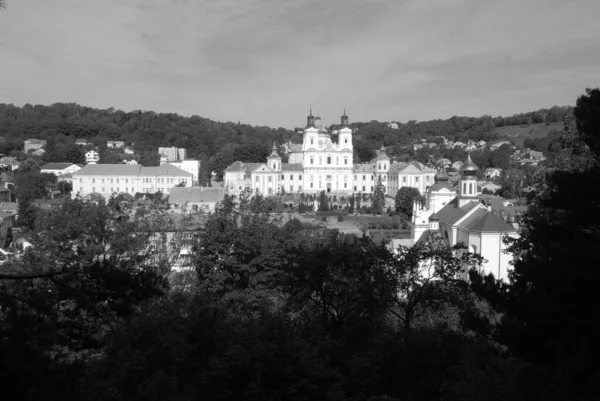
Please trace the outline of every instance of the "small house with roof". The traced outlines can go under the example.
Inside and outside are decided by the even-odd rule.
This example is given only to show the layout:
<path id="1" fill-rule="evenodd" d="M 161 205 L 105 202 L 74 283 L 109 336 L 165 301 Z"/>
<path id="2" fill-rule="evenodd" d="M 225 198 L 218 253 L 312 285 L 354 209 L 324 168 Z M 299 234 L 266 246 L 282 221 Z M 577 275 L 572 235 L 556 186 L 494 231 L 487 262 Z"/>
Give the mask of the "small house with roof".
<path id="1" fill-rule="evenodd" d="M 201 211 L 210 213 L 214 211 L 217 204 L 223 200 L 225 193 L 225 188 L 197 187 L 176 187 L 171 189 L 168 201 L 170 206 L 178 211 L 187 212 L 194 212 Z"/>
<path id="2" fill-rule="evenodd" d="M 47 141 L 33 138 L 31 138 L 24 141 L 24 153 L 29 153 L 27 152 L 38 150 L 44 147 L 45 146 Z"/>
<path id="3" fill-rule="evenodd" d="M 79 164 L 69 163 L 59 163 L 51 162 L 53 163 L 48 163 L 41 167 L 41 173 L 46 173 L 53 174 L 59 176 L 67 174 L 71 174 L 81 169 L 83 166 Z"/>
<path id="4" fill-rule="evenodd" d="M 497 168 L 491 167 L 490 168 L 486 168 L 486 169 L 483 174 L 485 178 L 490 179 L 495 179 L 500 178 L 500 177 L 502 173 L 502 169 L 501 168 Z"/>
<path id="5" fill-rule="evenodd" d="M 449 178 L 443 170 L 436 174 L 434 185 L 430 187 L 425 196 L 427 200 L 423 203 L 415 202 L 413 209 L 413 218 L 411 230 L 412 239 L 417 243 L 427 238 L 433 233 L 439 234 L 447 246 L 454 246 L 461 243 L 467 248 L 462 252 L 469 252 L 483 256 L 485 261 L 479 268 L 482 274 L 492 273 L 497 279 L 508 280 L 508 272 L 511 268 L 512 255 L 506 253 L 506 245 L 502 242 L 505 236 L 517 236 L 517 230 L 515 225 L 510 223 L 497 212 L 493 211 L 491 206 L 479 198 L 476 174 L 479 168 L 471 161 L 470 154 L 460 170 L 461 176 L 456 189 L 448 184 Z M 468 278 L 467 272 L 464 272 L 464 278 Z"/>

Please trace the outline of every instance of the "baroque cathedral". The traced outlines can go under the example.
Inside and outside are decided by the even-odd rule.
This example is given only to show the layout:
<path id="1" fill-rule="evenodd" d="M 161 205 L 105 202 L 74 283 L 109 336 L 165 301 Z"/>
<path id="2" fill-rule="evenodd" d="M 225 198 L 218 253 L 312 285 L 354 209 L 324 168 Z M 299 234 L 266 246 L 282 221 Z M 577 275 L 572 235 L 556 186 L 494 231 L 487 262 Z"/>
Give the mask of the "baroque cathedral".
<path id="1" fill-rule="evenodd" d="M 259 193 L 267 196 L 284 193 L 319 193 L 323 191 L 330 194 L 347 195 L 357 193 L 372 193 L 380 180 L 387 193 L 393 196 L 399 188 L 406 186 L 415 187 L 423 194 L 432 183 L 436 171 L 418 162 L 406 163 L 392 162 L 383 145 L 374 159 L 367 163 L 354 163 L 355 159 L 352 140 L 353 132 L 349 125 L 349 119 L 345 112 L 341 117 L 340 128 L 333 133 L 337 133 L 337 141 L 333 142 L 332 135 L 323 125 L 319 116 L 314 116 L 311 110 L 307 118 L 307 123 L 302 133 L 303 137 L 301 144 L 288 143 L 284 145 L 290 163 L 283 163 L 275 143 L 265 163 L 247 163 L 238 160 L 225 169 L 224 184 L 228 193 L 236 195 L 249 188 L 255 193 Z"/>

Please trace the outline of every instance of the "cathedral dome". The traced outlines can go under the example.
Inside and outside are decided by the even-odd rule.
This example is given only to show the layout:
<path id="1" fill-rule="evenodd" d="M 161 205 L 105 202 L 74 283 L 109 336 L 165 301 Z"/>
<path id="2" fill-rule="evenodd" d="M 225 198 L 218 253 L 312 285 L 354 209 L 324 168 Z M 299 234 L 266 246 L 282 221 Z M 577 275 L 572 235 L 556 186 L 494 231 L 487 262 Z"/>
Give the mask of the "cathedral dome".
<path id="1" fill-rule="evenodd" d="M 444 182 L 448 182 L 450 178 L 448 174 L 446 173 L 445 169 L 441 169 L 434 177 L 434 182 L 437 183 Z"/>
<path id="2" fill-rule="evenodd" d="M 468 157 L 464 164 L 461 167 L 459 172 L 464 173 L 468 175 L 472 175 L 476 173 L 475 172 L 479 170 L 478 166 L 471 160 L 470 154 L 468 154 Z"/>

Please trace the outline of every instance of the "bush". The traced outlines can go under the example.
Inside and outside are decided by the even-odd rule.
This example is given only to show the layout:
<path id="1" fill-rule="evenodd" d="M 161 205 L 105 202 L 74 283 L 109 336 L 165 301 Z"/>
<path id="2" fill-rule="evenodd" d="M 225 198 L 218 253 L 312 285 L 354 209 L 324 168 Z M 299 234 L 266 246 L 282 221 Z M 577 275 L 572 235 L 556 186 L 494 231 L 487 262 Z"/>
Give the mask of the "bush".
<path id="1" fill-rule="evenodd" d="M 339 214 L 338 217 L 338 222 L 343 222 L 344 220 L 344 216 L 341 214 Z"/>
<path id="2" fill-rule="evenodd" d="M 382 229 L 387 230 L 388 229 L 388 225 L 386 224 L 382 224 L 381 227 Z"/>
<path id="3" fill-rule="evenodd" d="M 320 219 L 325 222 L 327 221 L 327 217 L 325 216 L 324 216 Z"/>
<path id="4" fill-rule="evenodd" d="M 409 228 L 408 222 L 405 219 L 402 223 L 402 230 L 403 228 L 405 230 Z"/>
<path id="5" fill-rule="evenodd" d="M 381 230 L 382 226 L 381 228 L 381 225 L 377 224 L 379 225 L 376 225 L 375 229 L 380 230 Z"/>

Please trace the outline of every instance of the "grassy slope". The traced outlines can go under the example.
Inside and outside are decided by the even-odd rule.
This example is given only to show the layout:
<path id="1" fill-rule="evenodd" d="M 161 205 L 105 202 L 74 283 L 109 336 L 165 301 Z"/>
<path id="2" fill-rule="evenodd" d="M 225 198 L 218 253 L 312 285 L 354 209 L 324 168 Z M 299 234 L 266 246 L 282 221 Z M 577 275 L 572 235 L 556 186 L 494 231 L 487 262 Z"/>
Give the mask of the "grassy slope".
<path id="1" fill-rule="evenodd" d="M 502 136 L 508 138 L 515 143 L 522 146 L 526 138 L 542 138 L 548 135 L 551 131 L 558 130 L 563 130 L 564 124 L 561 122 L 554 122 L 547 125 L 544 123 L 534 124 L 527 126 L 512 126 L 495 128 L 495 131 Z"/>

